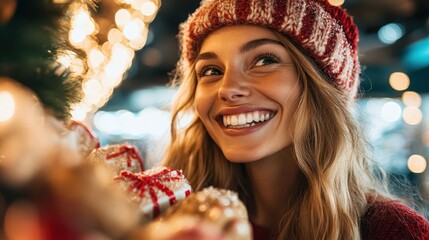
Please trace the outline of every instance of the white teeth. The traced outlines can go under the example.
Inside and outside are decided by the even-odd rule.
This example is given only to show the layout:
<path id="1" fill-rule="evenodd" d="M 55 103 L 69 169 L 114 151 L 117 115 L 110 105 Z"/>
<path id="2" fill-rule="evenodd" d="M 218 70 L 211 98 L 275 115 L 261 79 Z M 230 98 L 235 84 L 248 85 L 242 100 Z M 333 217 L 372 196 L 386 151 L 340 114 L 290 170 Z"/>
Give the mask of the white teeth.
<path id="1" fill-rule="evenodd" d="M 247 113 L 246 118 L 246 123 L 252 123 L 253 121 L 253 117 L 251 113 Z"/>
<path id="2" fill-rule="evenodd" d="M 260 118 L 259 120 L 259 113 L 257 112 L 253 112 L 253 121 L 255 122 L 259 122 Z"/>
<path id="3" fill-rule="evenodd" d="M 231 125 L 237 125 L 238 123 L 238 119 L 236 115 L 232 115 L 234 116 L 231 116 Z"/>
<path id="4" fill-rule="evenodd" d="M 255 111 L 253 112 L 245 113 L 234 115 L 224 115 L 222 120 L 223 120 L 224 127 L 225 126 L 231 128 L 239 128 L 250 127 L 255 125 L 259 122 L 263 122 L 268 120 L 274 115 L 269 113 L 265 111 L 261 112 L 259 111 Z"/>
<path id="5" fill-rule="evenodd" d="M 241 125 L 246 123 L 246 116 L 244 114 L 240 114 L 238 119 L 238 123 Z"/>

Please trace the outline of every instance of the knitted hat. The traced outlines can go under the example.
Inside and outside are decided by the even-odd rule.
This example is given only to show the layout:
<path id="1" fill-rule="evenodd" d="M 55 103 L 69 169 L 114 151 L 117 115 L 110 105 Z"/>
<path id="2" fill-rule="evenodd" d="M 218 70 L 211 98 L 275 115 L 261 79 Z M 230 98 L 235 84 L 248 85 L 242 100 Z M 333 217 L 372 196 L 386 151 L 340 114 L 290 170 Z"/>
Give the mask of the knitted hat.
<path id="1" fill-rule="evenodd" d="M 333 83 L 347 95 L 352 98 L 356 97 L 359 81 L 360 67 L 358 57 L 358 31 L 350 16 L 340 7 L 331 6 L 326 0 L 203 0 L 200 7 L 185 22 L 180 25 L 179 39 L 181 48 L 182 60 L 186 65 L 193 62 L 198 53 L 201 42 L 209 33 L 224 26 L 247 24 L 264 26 L 288 36 L 293 42 L 301 47 L 318 65 L 321 70 L 328 75 Z"/>

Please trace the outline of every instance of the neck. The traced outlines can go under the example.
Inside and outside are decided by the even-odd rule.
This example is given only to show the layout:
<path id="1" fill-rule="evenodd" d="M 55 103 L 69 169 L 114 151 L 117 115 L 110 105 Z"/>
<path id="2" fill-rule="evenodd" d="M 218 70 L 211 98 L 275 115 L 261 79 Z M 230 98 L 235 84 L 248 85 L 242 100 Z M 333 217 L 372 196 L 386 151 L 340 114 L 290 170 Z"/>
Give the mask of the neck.
<path id="1" fill-rule="evenodd" d="M 247 164 L 246 165 L 247 175 L 248 173 L 254 199 L 254 209 L 251 209 L 250 214 L 252 221 L 261 226 L 269 228 L 273 231 L 277 231 L 277 227 L 285 208 L 291 192 L 300 171 L 296 163 L 295 156 L 293 150 L 293 146 L 289 146 L 284 149 L 269 157 Z"/>

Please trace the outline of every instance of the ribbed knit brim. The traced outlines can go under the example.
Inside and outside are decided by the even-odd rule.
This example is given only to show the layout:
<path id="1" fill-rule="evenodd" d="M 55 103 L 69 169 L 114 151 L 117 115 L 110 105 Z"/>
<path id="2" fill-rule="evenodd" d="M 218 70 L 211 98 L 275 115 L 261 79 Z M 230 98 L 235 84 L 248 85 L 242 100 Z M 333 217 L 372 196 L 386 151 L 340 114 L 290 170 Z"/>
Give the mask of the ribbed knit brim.
<path id="1" fill-rule="evenodd" d="M 331 82 L 352 99 L 356 97 L 359 81 L 360 67 L 358 57 L 358 30 L 352 19 L 343 8 L 332 6 L 325 0 L 206 0 L 201 2 L 201 6 L 185 22 L 180 25 L 179 41 L 181 48 L 181 56 L 183 64 L 191 64 L 198 53 L 200 44 L 209 33 L 224 26 L 247 24 L 264 26 L 286 35 L 317 63 L 320 69 L 330 78 Z"/>

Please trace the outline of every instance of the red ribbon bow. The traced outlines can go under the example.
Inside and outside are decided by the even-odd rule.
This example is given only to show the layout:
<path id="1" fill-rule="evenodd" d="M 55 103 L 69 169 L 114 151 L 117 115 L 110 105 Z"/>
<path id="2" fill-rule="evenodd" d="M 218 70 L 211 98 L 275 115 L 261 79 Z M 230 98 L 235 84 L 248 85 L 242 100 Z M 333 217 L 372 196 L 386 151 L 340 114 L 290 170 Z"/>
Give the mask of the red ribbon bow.
<path id="1" fill-rule="evenodd" d="M 128 191 L 138 190 L 138 196 L 143 198 L 145 193 L 148 189 L 154 208 L 154 218 L 160 215 L 160 208 L 157 195 L 154 188 L 157 188 L 164 193 L 169 197 L 170 206 L 177 202 L 176 196 L 173 191 L 163 184 L 166 182 L 171 182 L 176 181 L 183 180 L 183 174 L 176 170 L 166 168 L 159 172 L 151 175 L 145 174 L 146 172 L 134 173 L 127 171 L 121 171 L 119 175 L 124 180 L 132 181 L 132 184 L 129 186 Z M 189 189 L 185 192 L 185 196 L 188 196 L 190 193 Z M 174 172 L 177 174 L 174 177 L 172 174 L 170 174 Z"/>
<path id="2" fill-rule="evenodd" d="M 137 160 L 140 166 L 142 171 L 144 170 L 143 161 L 140 155 L 136 149 L 134 148 L 136 147 L 125 145 L 123 145 L 119 147 L 119 151 L 117 152 L 111 153 L 106 156 L 107 161 L 108 160 L 117 157 L 121 155 L 126 154 L 127 158 L 127 166 L 130 167 L 131 165 L 132 158 Z"/>

